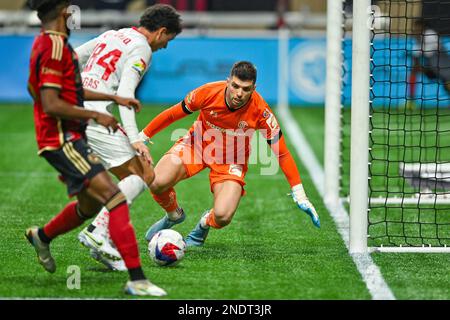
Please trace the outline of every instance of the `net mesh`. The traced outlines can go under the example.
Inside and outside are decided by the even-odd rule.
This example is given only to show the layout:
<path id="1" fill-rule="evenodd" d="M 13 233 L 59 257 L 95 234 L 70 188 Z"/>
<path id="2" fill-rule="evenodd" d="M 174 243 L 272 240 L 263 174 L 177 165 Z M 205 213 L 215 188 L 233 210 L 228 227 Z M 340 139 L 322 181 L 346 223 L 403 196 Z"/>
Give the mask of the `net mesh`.
<path id="1" fill-rule="evenodd" d="M 447 20 L 448 11 L 436 10 L 431 17 L 423 17 L 424 11 L 428 3 L 446 8 L 450 1 L 378 1 L 372 8 L 374 18 L 371 36 L 370 114 L 369 163 L 369 207 L 368 224 L 369 246 L 445 246 L 450 244 L 450 76 L 449 34 L 439 29 L 440 21 Z"/>
<path id="2" fill-rule="evenodd" d="M 448 246 L 450 242 L 450 53 L 450 1 L 414 0 L 376 1 L 372 7 L 370 96 L 369 187 L 368 246 Z M 340 197 L 349 198 L 350 166 L 351 68 L 352 45 L 351 36 L 352 1 L 343 0 L 342 77 L 341 147 L 340 152 Z"/>

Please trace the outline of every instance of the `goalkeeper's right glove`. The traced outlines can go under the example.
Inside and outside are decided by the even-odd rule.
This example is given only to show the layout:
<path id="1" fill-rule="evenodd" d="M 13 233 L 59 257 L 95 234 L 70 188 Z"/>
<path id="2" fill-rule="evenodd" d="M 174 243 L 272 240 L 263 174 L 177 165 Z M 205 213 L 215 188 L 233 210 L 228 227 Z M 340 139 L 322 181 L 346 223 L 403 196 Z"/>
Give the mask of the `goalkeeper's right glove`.
<path id="1" fill-rule="evenodd" d="M 139 139 L 145 144 L 148 146 L 153 144 L 153 143 L 147 135 L 142 131 L 140 131 L 138 135 Z"/>

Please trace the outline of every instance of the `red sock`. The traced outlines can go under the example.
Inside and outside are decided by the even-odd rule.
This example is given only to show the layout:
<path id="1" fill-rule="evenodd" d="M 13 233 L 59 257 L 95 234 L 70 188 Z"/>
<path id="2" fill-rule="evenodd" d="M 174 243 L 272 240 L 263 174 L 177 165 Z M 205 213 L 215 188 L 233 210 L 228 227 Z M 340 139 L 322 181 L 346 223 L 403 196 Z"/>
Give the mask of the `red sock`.
<path id="1" fill-rule="evenodd" d="M 171 188 L 166 191 L 162 193 L 157 195 L 152 193 L 152 195 L 155 200 L 166 212 L 170 212 L 175 211 L 178 207 L 178 205 L 176 197 L 176 193 L 174 189 L 172 188 Z"/>
<path id="2" fill-rule="evenodd" d="M 129 215 L 129 209 L 126 202 L 123 202 L 110 210 L 109 230 L 111 238 L 116 246 L 128 269 L 136 268 L 141 266 L 138 247 L 134 229 L 131 223 Z"/>
<path id="3" fill-rule="evenodd" d="M 76 206 L 78 202 L 76 201 L 68 204 L 63 210 L 44 226 L 43 230 L 45 234 L 48 238 L 53 239 L 58 236 L 76 228 L 82 224 L 83 224 L 84 220 L 80 218 L 76 211 Z"/>

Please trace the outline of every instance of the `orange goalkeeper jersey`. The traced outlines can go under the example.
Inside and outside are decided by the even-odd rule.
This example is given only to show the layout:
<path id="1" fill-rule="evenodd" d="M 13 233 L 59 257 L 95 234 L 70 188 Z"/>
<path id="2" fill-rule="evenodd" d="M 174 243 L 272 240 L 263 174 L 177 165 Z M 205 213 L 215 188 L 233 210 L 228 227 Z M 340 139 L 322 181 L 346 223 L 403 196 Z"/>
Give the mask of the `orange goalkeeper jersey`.
<path id="1" fill-rule="evenodd" d="M 225 80 L 206 84 L 190 92 L 185 98 L 182 103 L 183 111 L 188 114 L 197 111 L 200 113 L 196 121 L 189 131 L 189 135 L 196 143 L 201 142 L 203 153 L 203 160 L 207 162 L 211 161 L 215 163 L 233 163 L 246 164 L 250 153 L 250 143 L 255 130 L 259 130 L 268 141 L 278 140 L 280 133 L 280 128 L 276 119 L 271 109 L 258 92 L 253 92 L 249 100 L 245 105 L 238 109 L 231 109 L 227 104 L 225 98 L 227 84 Z"/>
<path id="2" fill-rule="evenodd" d="M 195 156 L 193 161 L 200 158 L 200 162 L 208 165 L 215 164 L 236 164 L 247 165 L 250 152 L 250 143 L 255 130 L 259 130 L 270 145 L 279 162 L 281 169 L 292 187 L 302 182 L 295 162 L 286 145 L 277 120 L 272 111 L 258 92 L 254 91 L 247 104 L 238 109 L 232 109 L 226 104 L 225 97 L 227 84 L 225 80 L 206 84 L 190 92 L 183 101 L 162 112 L 149 123 L 143 130 L 146 136 L 150 138 L 174 122 L 196 111 L 200 113 L 197 120 L 186 135 L 177 142 L 195 146 Z"/>

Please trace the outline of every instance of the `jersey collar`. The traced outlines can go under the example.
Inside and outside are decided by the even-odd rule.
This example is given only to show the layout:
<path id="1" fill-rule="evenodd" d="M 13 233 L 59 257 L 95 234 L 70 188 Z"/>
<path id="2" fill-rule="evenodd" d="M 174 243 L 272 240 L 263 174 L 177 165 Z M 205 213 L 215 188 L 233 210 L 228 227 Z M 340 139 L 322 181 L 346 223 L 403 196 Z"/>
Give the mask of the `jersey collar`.
<path id="1" fill-rule="evenodd" d="M 134 29 L 133 30 L 137 32 L 142 34 L 143 33 L 139 31 L 137 27 L 134 26 L 130 28 Z"/>
<path id="2" fill-rule="evenodd" d="M 143 37 L 146 41 L 146 42 L 148 41 L 146 36 L 140 31 L 139 31 L 138 27 L 133 26 L 133 27 L 130 28 L 139 34 L 139 36 Z"/>
<path id="3" fill-rule="evenodd" d="M 62 36 L 62 37 L 66 38 L 69 36 L 65 33 L 53 30 L 43 30 L 41 31 L 45 34 L 50 34 Z"/>
<path id="4" fill-rule="evenodd" d="M 133 26 L 132 28 L 131 26 L 131 29 L 138 33 L 142 36 L 146 38 L 146 36 L 140 31 L 139 30 L 137 27 Z"/>

